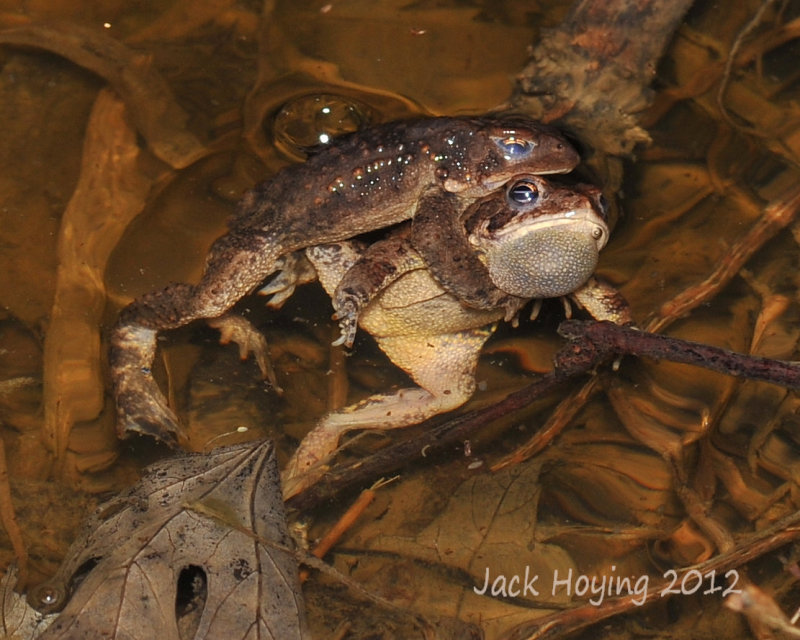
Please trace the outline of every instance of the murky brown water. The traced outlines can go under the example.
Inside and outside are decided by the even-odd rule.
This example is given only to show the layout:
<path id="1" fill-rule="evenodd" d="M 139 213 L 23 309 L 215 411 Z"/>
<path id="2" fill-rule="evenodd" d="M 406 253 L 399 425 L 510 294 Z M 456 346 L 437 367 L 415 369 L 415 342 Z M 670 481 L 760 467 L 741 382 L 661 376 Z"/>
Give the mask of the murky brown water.
<path id="1" fill-rule="evenodd" d="M 560 23 L 566 3 L 454 2 L 260 2 L 71 2 L 0 3 L 0 27 L 50 24 L 54 53 L 17 45 L 0 48 L 0 304 L 0 417 L 17 513 L 30 554 L 32 580 L 50 575 L 95 495 L 128 486 L 143 463 L 166 453 L 145 443 L 117 443 L 105 388 L 103 333 L 129 299 L 172 281 L 196 281 L 206 252 L 245 189 L 300 156 L 315 135 L 419 113 L 480 113 L 504 101 L 539 29 Z M 652 586 L 667 569 L 701 562 L 721 552 L 725 543 L 763 529 L 796 510 L 798 455 L 796 397 L 778 387 L 733 380 L 692 367 L 625 361 L 552 446 L 529 462 L 490 476 L 484 469 L 533 435 L 559 397 L 482 433 L 471 445 L 472 455 L 418 469 L 380 494 L 360 525 L 348 534 L 332 561 L 339 569 L 405 608 L 483 626 L 487 638 L 500 638 L 516 625 L 581 599 L 548 589 L 554 574 L 650 576 Z M 707 2 L 693 9 L 660 72 L 654 109 L 643 115 L 655 143 L 626 165 L 621 218 L 598 272 L 623 290 L 642 326 L 679 293 L 706 280 L 781 192 L 798 180 L 797 42 L 776 27 L 798 20 L 800 4 L 789 2 L 780 17 L 770 12 L 743 49 L 725 98 L 730 119 L 720 117 L 716 82 L 736 34 L 754 15 L 757 1 L 720 12 Z M 308 286 L 277 313 L 252 296 L 239 305 L 267 336 L 285 395 L 278 397 L 260 380 L 253 362 L 240 363 L 235 347 L 217 345 L 217 334 L 201 325 L 164 336 L 157 374 L 191 431 L 196 450 L 268 435 L 285 456 L 317 417 L 340 402 L 407 382 L 362 334 L 351 357 L 332 366 L 330 304 L 316 286 Z M 719 293 L 664 330 L 676 336 L 782 359 L 796 359 L 798 277 L 796 227 L 772 238 Z M 481 391 L 472 403 L 487 403 L 524 384 L 556 348 L 560 305 L 552 301 L 537 324 L 501 329 L 478 368 Z M 162 75 L 184 120 L 158 116 L 149 136 L 141 130 L 155 106 L 144 87 L 128 87 L 124 111 L 106 77 L 69 60 L 74 24 L 128 44 L 144 79 L 149 64 Z M 616 624 L 618 633 L 711 634 L 737 637 L 746 631 L 738 615 L 721 610 L 719 593 L 666 599 Z M 360 605 L 327 577 L 308 584 L 310 615 L 320 638 L 348 616 L 355 623 L 351 636 L 404 637 L 407 621 L 376 609 L 367 620 Z M 541 574 L 541 595 L 511 599 L 478 596 L 487 568 L 493 577 L 526 572 Z M 787 549 L 750 570 L 787 610 L 796 605 L 779 562 L 794 566 L 796 552 Z M 317 537 L 346 505 L 335 505 L 314 519 L 309 534 Z M 321 103 L 331 107 L 336 117 L 308 124 Z M 6 566 L 14 554 L 0 533 L 0 563 Z M 101 41 L 94 49 L 106 61 L 117 55 Z M 174 135 L 190 133 L 200 155 Z M 443 623 L 441 637 L 459 637 Z"/>

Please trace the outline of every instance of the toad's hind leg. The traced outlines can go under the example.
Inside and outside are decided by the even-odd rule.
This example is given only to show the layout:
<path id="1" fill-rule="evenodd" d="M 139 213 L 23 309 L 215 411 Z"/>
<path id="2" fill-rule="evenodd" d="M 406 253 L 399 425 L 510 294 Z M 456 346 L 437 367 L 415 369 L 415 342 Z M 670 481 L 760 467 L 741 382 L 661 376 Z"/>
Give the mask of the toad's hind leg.
<path id="1" fill-rule="evenodd" d="M 252 236 L 245 241 L 229 234 L 217 240 L 212 247 L 204 275 L 198 285 L 173 284 L 160 291 L 144 295 L 123 309 L 110 337 L 111 346 L 109 359 L 113 394 L 117 409 L 117 428 L 121 438 L 133 433 L 148 434 L 172 446 L 186 440 L 183 430 L 153 378 L 151 369 L 155 355 L 157 333 L 162 330 L 180 327 L 194 320 L 219 317 L 275 270 L 276 260 L 283 251 L 274 238 Z"/>
<path id="2" fill-rule="evenodd" d="M 419 387 L 402 389 L 393 394 L 376 394 L 343 409 L 329 414 L 304 438 L 284 472 L 284 495 L 287 499 L 311 484 L 325 472 L 324 463 L 337 446 L 341 435 L 352 429 L 366 428 L 383 430 L 403 427 L 418 423 L 437 414 L 457 408 L 469 399 L 475 390 L 475 372 L 480 351 L 493 331 L 492 327 L 436 336 L 404 336 L 376 338 L 380 347 L 394 363 L 409 373 Z"/>

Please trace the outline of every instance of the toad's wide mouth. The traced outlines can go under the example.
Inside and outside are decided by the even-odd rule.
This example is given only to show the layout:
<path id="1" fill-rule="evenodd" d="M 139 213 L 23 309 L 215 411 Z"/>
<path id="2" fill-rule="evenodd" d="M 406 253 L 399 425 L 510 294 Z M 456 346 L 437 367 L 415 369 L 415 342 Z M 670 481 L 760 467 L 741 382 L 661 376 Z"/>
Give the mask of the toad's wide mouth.
<path id="1" fill-rule="evenodd" d="M 524 298 L 546 298 L 567 295 L 582 286 L 591 276 L 596 268 L 599 256 L 598 242 L 590 233 L 566 224 L 548 224 L 545 229 L 529 229 L 527 233 L 507 238 L 493 245 L 484 255 L 491 279 L 497 287 L 510 294 Z"/>

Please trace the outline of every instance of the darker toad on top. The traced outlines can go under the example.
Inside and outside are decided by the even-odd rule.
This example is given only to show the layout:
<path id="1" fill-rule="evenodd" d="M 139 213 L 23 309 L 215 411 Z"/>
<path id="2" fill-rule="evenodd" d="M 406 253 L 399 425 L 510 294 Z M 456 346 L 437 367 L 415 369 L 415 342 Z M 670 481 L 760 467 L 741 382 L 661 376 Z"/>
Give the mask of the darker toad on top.
<path id="1" fill-rule="evenodd" d="M 453 194 L 467 203 L 498 190 L 513 176 L 520 173 L 544 174 L 569 172 L 578 162 L 577 154 L 561 135 L 549 128 L 521 117 L 488 117 L 484 118 L 435 118 L 385 124 L 343 137 L 302 164 L 286 168 L 245 195 L 227 233 L 217 240 L 210 249 L 204 273 L 198 285 L 176 284 L 141 297 L 123 310 L 111 336 L 110 365 L 120 435 L 142 432 L 174 445 L 184 439 L 182 428 L 150 374 L 158 331 L 179 327 L 199 318 L 211 319 L 247 350 L 262 346 L 262 340 L 239 319 L 226 329 L 227 311 L 279 267 L 280 258 L 302 248 L 343 240 L 416 217 L 422 195 Z M 454 235 L 453 240 L 465 252 L 463 236 Z"/>

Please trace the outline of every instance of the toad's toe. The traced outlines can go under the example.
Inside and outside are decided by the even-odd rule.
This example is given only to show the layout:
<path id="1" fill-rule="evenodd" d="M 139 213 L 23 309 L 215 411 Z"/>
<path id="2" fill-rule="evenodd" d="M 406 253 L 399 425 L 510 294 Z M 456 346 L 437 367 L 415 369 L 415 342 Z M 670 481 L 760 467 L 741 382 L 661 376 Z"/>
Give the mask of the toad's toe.
<path id="1" fill-rule="evenodd" d="M 210 326 L 220 331 L 220 343 L 225 344 L 232 342 L 238 345 L 240 358 L 245 361 L 252 352 L 263 378 L 268 380 L 277 393 L 283 392 L 277 383 L 275 371 L 269 358 L 267 341 L 263 334 L 246 319 L 240 316 L 228 314 L 208 321 Z"/>

